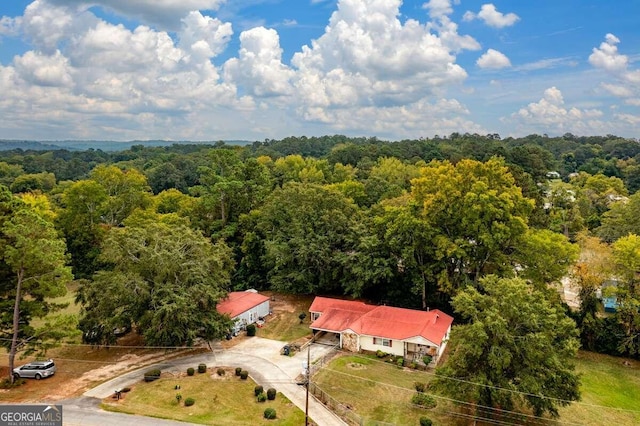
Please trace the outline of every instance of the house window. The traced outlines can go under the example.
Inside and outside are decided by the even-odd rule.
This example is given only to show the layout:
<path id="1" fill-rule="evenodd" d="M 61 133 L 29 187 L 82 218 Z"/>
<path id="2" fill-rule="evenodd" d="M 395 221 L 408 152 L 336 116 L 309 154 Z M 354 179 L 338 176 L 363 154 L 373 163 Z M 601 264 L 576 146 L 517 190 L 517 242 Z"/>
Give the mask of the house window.
<path id="1" fill-rule="evenodd" d="M 375 338 L 374 336 L 373 341 L 373 342 L 375 345 L 379 345 L 388 347 L 392 347 L 392 341 L 389 339 L 379 338 Z"/>

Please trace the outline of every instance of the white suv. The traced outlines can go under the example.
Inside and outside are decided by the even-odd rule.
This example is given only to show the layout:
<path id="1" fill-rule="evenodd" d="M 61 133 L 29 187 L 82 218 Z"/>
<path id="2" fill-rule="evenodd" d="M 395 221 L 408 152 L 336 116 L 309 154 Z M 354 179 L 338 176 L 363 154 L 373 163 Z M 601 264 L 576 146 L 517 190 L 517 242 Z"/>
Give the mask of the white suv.
<path id="1" fill-rule="evenodd" d="M 13 374 L 15 378 L 34 378 L 39 381 L 42 378 L 49 377 L 54 375 L 56 371 L 56 366 L 52 359 L 44 361 L 35 361 L 24 365 L 13 370 Z"/>

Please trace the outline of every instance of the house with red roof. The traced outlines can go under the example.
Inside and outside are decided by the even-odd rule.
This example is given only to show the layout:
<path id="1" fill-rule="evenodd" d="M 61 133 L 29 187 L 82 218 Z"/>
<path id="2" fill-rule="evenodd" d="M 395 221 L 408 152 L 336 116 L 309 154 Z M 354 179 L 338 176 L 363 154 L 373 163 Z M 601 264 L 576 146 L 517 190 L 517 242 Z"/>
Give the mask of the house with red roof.
<path id="1" fill-rule="evenodd" d="M 452 317 L 437 309 L 424 311 L 386 306 L 369 305 L 362 302 L 322 297 L 316 297 L 310 307 L 311 327 L 314 334 L 323 333 L 334 334 L 339 340 L 339 347 L 353 352 L 368 351 L 381 351 L 402 357 L 410 361 L 422 361 L 424 356 L 430 355 L 436 363 L 447 345 L 453 321 Z"/>
<path id="2" fill-rule="evenodd" d="M 260 294 L 255 290 L 245 290 L 247 291 L 230 292 L 225 299 L 221 300 L 217 305 L 217 311 L 222 314 L 228 314 L 234 322 L 234 328 L 232 331 L 235 333 L 247 327 L 247 325 L 255 323 L 258 319 L 266 317 L 270 312 L 270 298 Z"/>

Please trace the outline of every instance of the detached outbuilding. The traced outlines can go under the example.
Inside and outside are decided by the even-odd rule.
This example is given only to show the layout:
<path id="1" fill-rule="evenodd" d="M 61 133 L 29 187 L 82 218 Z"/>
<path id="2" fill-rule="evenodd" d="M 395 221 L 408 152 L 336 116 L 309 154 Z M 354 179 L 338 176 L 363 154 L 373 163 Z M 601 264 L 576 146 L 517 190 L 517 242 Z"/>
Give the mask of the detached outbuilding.
<path id="1" fill-rule="evenodd" d="M 252 289 L 241 292 L 232 292 L 228 293 L 227 297 L 219 302 L 217 306 L 217 311 L 222 314 L 228 314 L 234 322 L 234 327 L 232 332 L 236 333 L 243 329 L 248 325 L 254 323 L 260 319 L 266 317 L 270 312 L 270 298 L 260 294 L 255 290 Z"/>

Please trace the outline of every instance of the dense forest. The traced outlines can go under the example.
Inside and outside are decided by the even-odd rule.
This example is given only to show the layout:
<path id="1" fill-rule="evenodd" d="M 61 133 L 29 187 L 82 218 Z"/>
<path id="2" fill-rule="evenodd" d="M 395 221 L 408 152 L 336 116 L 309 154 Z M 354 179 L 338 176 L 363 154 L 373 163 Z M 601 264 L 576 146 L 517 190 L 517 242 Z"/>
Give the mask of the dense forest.
<path id="1" fill-rule="evenodd" d="M 115 341 L 117 330 L 135 328 L 148 344 L 174 346 L 225 335 L 229 320 L 215 313 L 215 304 L 229 290 L 252 288 L 282 292 L 346 296 L 415 309 L 438 308 L 455 315 L 458 323 L 473 323 L 476 314 L 464 303 L 486 303 L 486 294 L 523 294 L 523 286 L 559 318 L 568 315 L 577 323 L 559 334 L 558 340 L 578 338 L 584 348 L 617 355 L 637 356 L 640 345 L 640 238 L 640 142 L 610 135 L 589 137 L 532 135 L 520 139 L 455 133 L 445 137 L 394 142 L 341 136 L 297 137 L 233 146 L 223 143 L 147 147 L 138 144 L 125 151 L 10 150 L 0 152 L 0 225 L 1 329 L 6 341 L 17 347 L 16 333 L 30 345 L 44 344 L 58 328 L 49 323 L 49 334 L 30 328 L 29 321 L 56 309 L 46 298 L 61 294 L 60 282 L 71 280 L 66 264 L 78 284 L 78 302 L 84 307 L 78 325 L 87 341 L 104 344 Z M 560 281 L 567 276 L 579 287 L 580 308 L 571 310 L 559 300 Z M 10 248 L 19 246 L 28 229 L 40 238 L 21 255 Z M 617 299 L 617 312 L 604 315 L 601 294 Z M 16 282 L 23 282 L 20 301 L 21 325 L 15 323 Z M 535 400 L 531 404 L 539 412 L 555 410 Z M 36 258 L 33 265 L 20 264 L 19 259 Z M 525 297 L 507 302 L 512 306 L 524 303 Z M 578 397 L 565 389 L 565 400 Z M 616 282 L 602 291 L 603 283 Z"/>

